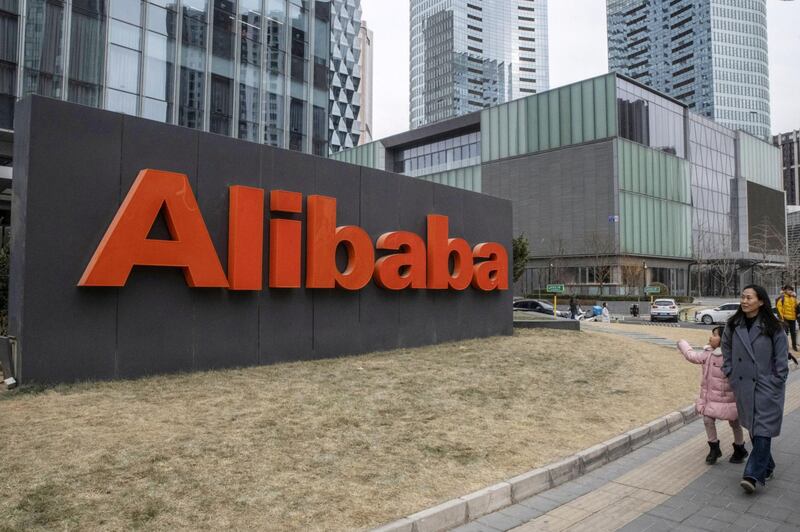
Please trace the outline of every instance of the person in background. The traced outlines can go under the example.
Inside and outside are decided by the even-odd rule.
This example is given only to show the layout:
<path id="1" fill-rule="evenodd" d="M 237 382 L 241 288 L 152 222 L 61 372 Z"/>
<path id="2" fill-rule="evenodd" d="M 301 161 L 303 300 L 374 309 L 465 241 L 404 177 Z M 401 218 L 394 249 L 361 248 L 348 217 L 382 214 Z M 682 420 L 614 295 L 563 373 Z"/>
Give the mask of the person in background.
<path id="1" fill-rule="evenodd" d="M 574 320 L 578 318 L 579 312 L 579 308 L 576 300 L 574 296 L 570 297 L 569 305 L 570 319 Z"/>
<path id="2" fill-rule="evenodd" d="M 792 351 L 797 351 L 797 310 L 798 302 L 792 285 L 785 285 L 782 289 L 780 294 L 776 300 L 776 307 L 784 330 L 791 338 Z M 797 360 L 789 351 L 788 356 L 795 364 L 799 364 Z"/>
<path id="3" fill-rule="evenodd" d="M 756 490 L 756 484 L 765 485 L 766 480 L 771 479 L 776 466 L 770 451 L 771 439 L 780 435 L 784 410 L 786 380 L 788 373 L 787 338 L 782 329 L 781 324 L 772 312 L 768 295 L 763 287 L 756 285 L 749 285 L 742 290 L 739 308 L 726 324 L 722 338 L 723 374 L 727 377 L 734 391 L 740 424 L 749 431 L 752 444 L 752 449 L 739 484 L 746 493 L 751 494 Z"/>
<path id="4" fill-rule="evenodd" d="M 602 321 L 607 323 L 610 322 L 610 313 L 608 308 L 607 307 L 607 303 L 604 302 L 602 305 Z"/>
<path id="5" fill-rule="evenodd" d="M 709 448 L 709 453 L 704 460 L 710 465 L 714 464 L 722 454 L 716 428 L 716 421 L 720 419 L 728 421 L 734 435 L 733 453 L 729 461 L 733 463 L 742 463 L 748 454 L 744 442 L 742 428 L 738 420 L 738 414 L 735 396 L 728 380 L 722 372 L 723 357 L 720 345 L 724 326 L 718 326 L 713 329 L 708 343 L 702 351 L 694 351 L 686 340 L 680 340 L 677 344 L 678 349 L 689 362 L 702 365 L 702 373 L 700 391 L 696 401 L 696 411 L 703 416 Z"/>

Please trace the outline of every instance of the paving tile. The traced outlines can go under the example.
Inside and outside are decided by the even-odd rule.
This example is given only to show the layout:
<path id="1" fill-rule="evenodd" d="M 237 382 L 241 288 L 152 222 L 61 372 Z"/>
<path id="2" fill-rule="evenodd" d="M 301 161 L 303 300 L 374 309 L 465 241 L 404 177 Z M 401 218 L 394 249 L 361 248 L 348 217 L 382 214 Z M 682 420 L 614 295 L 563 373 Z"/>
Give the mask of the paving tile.
<path id="1" fill-rule="evenodd" d="M 676 524 L 672 521 L 645 514 L 630 523 L 619 529 L 620 532 L 665 532 L 673 530 Z"/>
<path id="2" fill-rule="evenodd" d="M 497 530 L 506 531 L 514 528 L 524 523 L 527 520 L 518 518 L 500 512 L 496 512 L 480 518 L 477 521 L 477 522 Z"/>
<path id="3" fill-rule="evenodd" d="M 466 525 L 461 526 L 451 530 L 451 532 L 498 532 L 498 530 L 483 524 L 476 521 L 474 521 Z"/>
<path id="4" fill-rule="evenodd" d="M 648 511 L 648 515 L 680 523 L 701 510 L 701 506 L 690 501 L 678 499 L 675 503 L 678 506 L 669 506 L 667 502 Z M 672 502 L 671 498 L 668 502 Z"/>
<path id="5" fill-rule="evenodd" d="M 519 502 L 520 504 L 536 510 L 538 510 L 545 513 L 550 511 L 563 504 L 541 495 L 537 495 Z"/>
<path id="6" fill-rule="evenodd" d="M 501 509 L 500 513 L 520 520 L 524 522 L 534 519 L 544 514 L 545 512 L 531 508 L 522 504 L 517 504 Z"/>

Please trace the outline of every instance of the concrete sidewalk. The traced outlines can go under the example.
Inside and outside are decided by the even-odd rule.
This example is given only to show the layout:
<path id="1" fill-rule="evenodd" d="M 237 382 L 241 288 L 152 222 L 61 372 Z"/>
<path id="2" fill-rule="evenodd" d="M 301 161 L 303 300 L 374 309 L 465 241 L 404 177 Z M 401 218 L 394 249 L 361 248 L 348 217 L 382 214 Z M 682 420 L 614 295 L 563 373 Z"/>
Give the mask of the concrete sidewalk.
<path id="1" fill-rule="evenodd" d="M 784 424 L 781 436 L 773 440 L 773 455 L 777 464 L 775 478 L 753 495 L 745 495 L 739 485 L 744 465 L 730 464 L 732 436 L 726 422 L 717 423 L 724 456 L 713 467 L 703 461 L 708 450 L 703 423 L 698 420 L 619 459 L 579 478 L 455 529 L 459 532 L 536 531 L 588 531 L 597 532 L 609 530 L 644 531 L 691 530 L 724 531 L 800 531 L 800 372 L 792 371 L 788 382 Z"/>

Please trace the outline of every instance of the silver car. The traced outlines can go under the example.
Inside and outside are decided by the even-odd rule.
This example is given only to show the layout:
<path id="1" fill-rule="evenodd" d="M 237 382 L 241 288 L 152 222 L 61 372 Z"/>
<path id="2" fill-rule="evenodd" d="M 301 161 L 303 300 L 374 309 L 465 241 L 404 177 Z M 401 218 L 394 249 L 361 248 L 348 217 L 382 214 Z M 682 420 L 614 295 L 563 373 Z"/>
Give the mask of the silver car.
<path id="1" fill-rule="evenodd" d="M 660 319 L 673 321 L 677 322 L 679 309 L 674 299 L 656 299 L 651 307 L 650 316 L 650 321 L 655 321 Z"/>
<path id="2" fill-rule="evenodd" d="M 739 309 L 739 303 L 726 303 L 711 309 L 706 309 L 695 312 L 695 321 L 699 323 L 703 323 L 707 325 L 711 325 L 717 323 L 724 323 Z"/>

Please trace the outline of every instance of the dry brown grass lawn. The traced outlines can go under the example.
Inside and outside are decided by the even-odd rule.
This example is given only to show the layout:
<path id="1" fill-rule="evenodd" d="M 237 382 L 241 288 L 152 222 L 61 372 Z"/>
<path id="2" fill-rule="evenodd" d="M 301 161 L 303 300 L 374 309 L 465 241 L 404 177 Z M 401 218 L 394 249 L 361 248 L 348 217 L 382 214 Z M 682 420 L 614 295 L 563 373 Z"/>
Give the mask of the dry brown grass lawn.
<path id="1" fill-rule="evenodd" d="M 583 332 L 518 331 L 516 335 L 338 359 L 227 371 L 55 388 L 34 394 L 5 394 L 0 399 L 0 529 L 201 529 L 344 530 L 370 528 L 561 458 L 690 403 L 697 389 L 697 370 L 674 351 L 607 334 Z"/>

